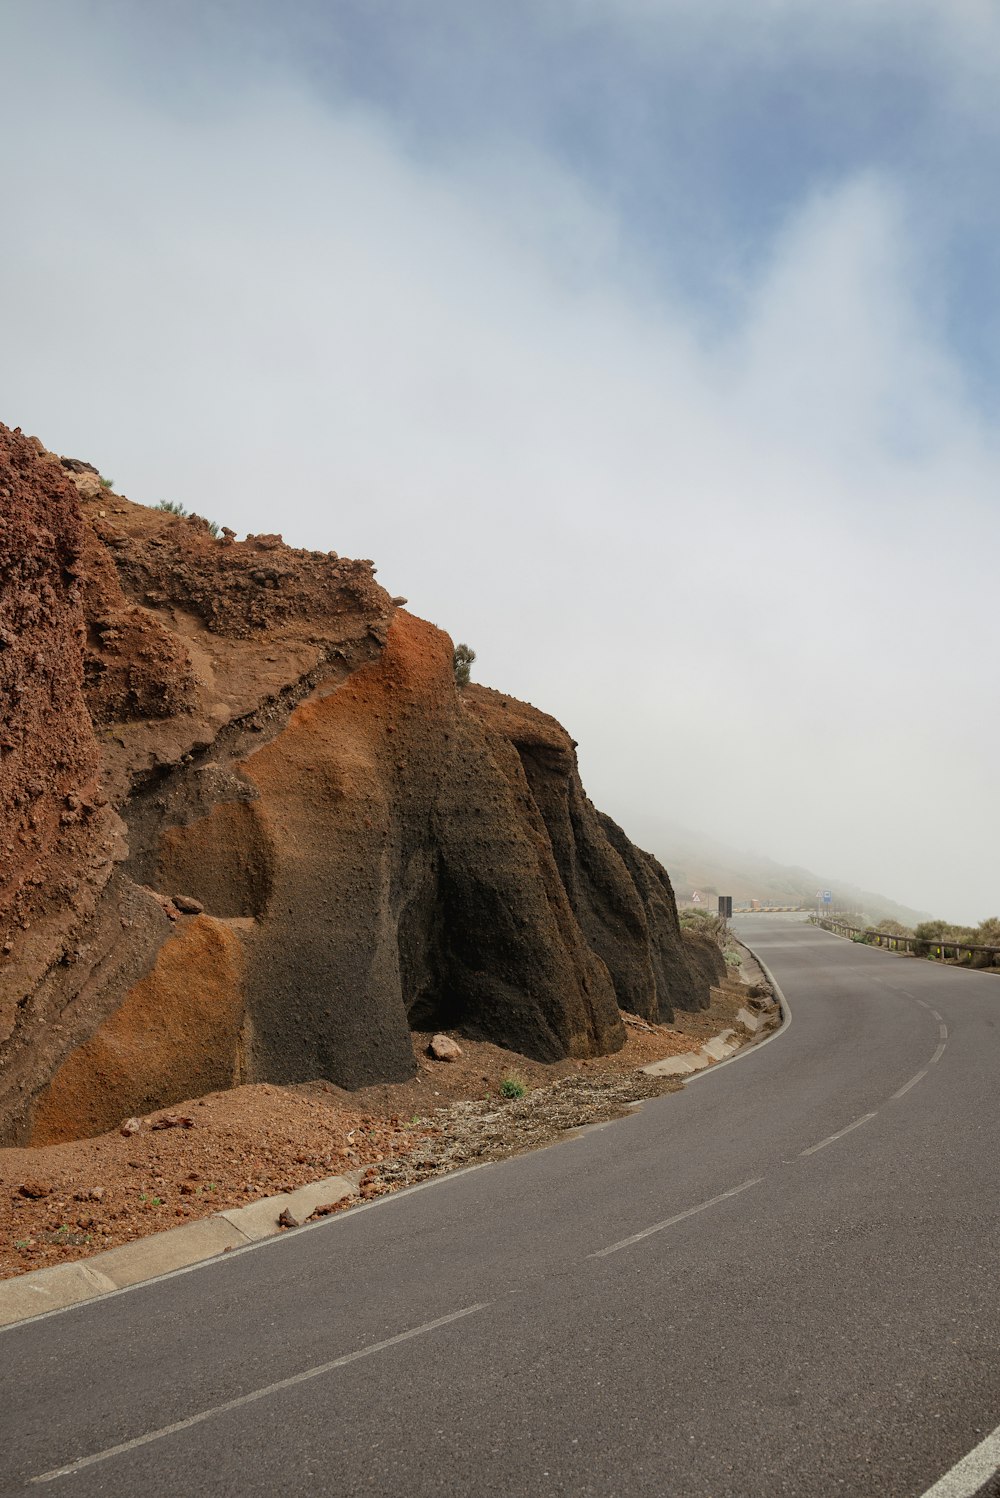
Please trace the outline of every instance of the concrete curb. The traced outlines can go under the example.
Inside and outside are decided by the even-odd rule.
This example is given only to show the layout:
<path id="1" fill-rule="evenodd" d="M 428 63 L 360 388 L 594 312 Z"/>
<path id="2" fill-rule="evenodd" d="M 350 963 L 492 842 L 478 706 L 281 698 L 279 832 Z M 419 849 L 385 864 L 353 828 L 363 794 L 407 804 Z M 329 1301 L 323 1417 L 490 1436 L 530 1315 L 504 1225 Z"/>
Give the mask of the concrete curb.
<path id="1" fill-rule="evenodd" d="M 737 1053 L 755 1049 L 775 1038 L 786 1029 L 791 1020 L 790 1010 L 783 994 L 773 975 L 759 956 L 746 942 L 734 937 L 736 941 L 751 957 L 772 989 L 783 1021 L 771 1034 L 756 1041 L 752 1039 L 762 1027 L 765 1017 L 752 1012 L 745 1007 L 741 1007 L 736 1016 L 738 1024 L 751 1042 L 746 1047 L 742 1038 L 730 1039 L 737 1034 L 736 1029 L 726 1029 L 703 1045 L 698 1051 L 667 1058 L 641 1068 L 644 1073 L 656 1076 L 674 1075 L 688 1077 L 736 1058 Z"/>
<path id="2" fill-rule="evenodd" d="M 738 943 L 750 954 L 771 986 L 782 1016 L 782 1023 L 769 1034 L 724 1060 L 717 1063 L 702 1075 L 714 1074 L 722 1067 L 739 1061 L 756 1052 L 778 1038 L 786 1032 L 792 1021 L 792 1013 L 786 997 L 770 969 L 760 956 L 745 942 L 737 938 Z M 699 1080 L 698 1075 L 689 1080 Z"/>
<path id="3" fill-rule="evenodd" d="M 318 1207 L 359 1196 L 359 1180 L 369 1167 L 305 1184 L 291 1193 L 280 1193 L 124 1244 L 84 1259 L 32 1271 L 0 1282 L 0 1329 L 189 1269 L 225 1253 L 249 1249 L 282 1234 L 278 1219 L 286 1210 L 299 1226 Z M 682 1075 L 693 1079 L 737 1059 L 780 1035 L 792 1019 L 783 995 L 767 967 L 742 941 L 772 986 L 784 1017 L 780 1028 L 746 1048 L 729 1040 L 736 1032 L 729 1028 L 710 1040 L 699 1051 L 669 1058 L 641 1069 L 653 1075 Z M 406 1189 L 415 1192 L 466 1173 L 461 1170 L 446 1172 Z M 565 1137 L 580 1137 L 590 1129 L 607 1127 L 601 1123 L 581 1127 Z M 366 1204 L 373 1207 L 408 1194 L 402 1191 Z"/>
<path id="4" fill-rule="evenodd" d="M 641 1068 L 642 1073 L 653 1076 L 688 1076 L 726 1058 L 738 1049 L 740 1041 L 734 1045 L 728 1043 L 728 1037 L 735 1033 L 729 1029 L 712 1038 L 697 1051 L 671 1056 L 649 1064 Z"/>
<path id="5" fill-rule="evenodd" d="M 84 1259 L 40 1269 L 0 1282 L 0 1328 L 146 1281 L 280 1234 L 279 1216 L 286 1210 L 299 1225 L 317 1208 L 357 1195 L 361 1170 L 309 1183 L 289 1193 L 282 1193 L 135 1240 Z"/>

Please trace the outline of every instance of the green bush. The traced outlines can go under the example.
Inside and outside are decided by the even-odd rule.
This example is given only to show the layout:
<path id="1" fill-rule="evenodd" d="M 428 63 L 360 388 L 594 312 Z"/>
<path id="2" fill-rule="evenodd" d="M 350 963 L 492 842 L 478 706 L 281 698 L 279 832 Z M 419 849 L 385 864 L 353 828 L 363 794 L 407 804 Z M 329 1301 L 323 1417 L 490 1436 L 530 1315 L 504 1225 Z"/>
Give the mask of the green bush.
<path id="1" fill-rule="evenodd" d="M 460 643 L 454 647 L 453 658 L 453 667 L 456 684 L 459 688 L 463 688 L 469 684 L 471 675 L 471 667 L 476 659 L 476 652 L 464 643 Z"/>
<path id="2" fill-rule="evenodd" d="M 1000 917 L 991 917 L 983 921 L 976 929 L 976 936 L 977 944 L 988 946 L 1000 947 Z"/>
<path id="3" fill-rule="evenodd" d="M 517 1076 L 511 1075 L 503 1078 L 500 1084 L 500 1095 L 507 1099 L 515 1099 L 523 1097 L 527 1090 L 525 1085 Z"/>
<path id="4" fill-rule="evenodd" d="M 165 500 L 160 500 L 156 507 L 161 511 L 174 515 L 180 518 L 194 518 L 185 506 L 177 502 Z M 219 533 L 219 524 L 213 521 L 205 521 L 207 527 L 213 538 L 217 538 Z"/>
<path id="5" fill-rule="evenodd" d="M 701 932 L 717 940 L 721 940 L 727 932 L 726 923 L 715 913 L 703 907 L 683 907 L 678 912 L 681 928 Z"/>

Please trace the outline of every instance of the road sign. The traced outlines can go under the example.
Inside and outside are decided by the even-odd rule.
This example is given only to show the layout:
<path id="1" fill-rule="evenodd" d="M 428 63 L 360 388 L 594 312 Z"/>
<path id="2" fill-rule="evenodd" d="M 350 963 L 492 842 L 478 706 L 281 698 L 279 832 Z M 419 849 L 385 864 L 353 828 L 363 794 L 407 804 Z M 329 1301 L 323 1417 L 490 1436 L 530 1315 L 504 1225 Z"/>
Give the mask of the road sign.
<path id="1" fill-rule="evenodd" d="M 692 902 L 699 905 L 702 901 L 702 896 L 698 891 L 694 891 L 692 895 Z"/>
<path id="2" fill-rule="evenodd" d="M 831 890 L 824 890 L 822 895 L 823 903 L 828 904 L 832 903 L 833 896 Z"/>

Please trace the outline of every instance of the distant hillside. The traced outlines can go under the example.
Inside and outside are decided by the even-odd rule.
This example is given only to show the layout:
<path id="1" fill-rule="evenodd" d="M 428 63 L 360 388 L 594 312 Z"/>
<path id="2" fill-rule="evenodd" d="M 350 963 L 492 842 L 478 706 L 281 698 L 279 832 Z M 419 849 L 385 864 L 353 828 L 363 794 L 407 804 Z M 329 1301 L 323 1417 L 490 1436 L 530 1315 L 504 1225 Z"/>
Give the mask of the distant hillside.
<path id="1" fill-rule="evenodd" d="M 895 919 L 909 926 L 930 918 L 927 913 L 903 906 L 883 895 L 863 890 L 828 873 L 817 873 L 801 867 L 782 865 L 768 858 L 740 850 L 671 823 L 657 822 L 645 833 L 655 853 L 667 867 L 680 905 L 690 902 L 694 890 L 713 901 L 717 893 L 731 894 L 736 902 L 758 900 L 763 904 L 815 904 L 818 890 L 831 890 L 836 910 L 864 913 L 870 920 Z"/>

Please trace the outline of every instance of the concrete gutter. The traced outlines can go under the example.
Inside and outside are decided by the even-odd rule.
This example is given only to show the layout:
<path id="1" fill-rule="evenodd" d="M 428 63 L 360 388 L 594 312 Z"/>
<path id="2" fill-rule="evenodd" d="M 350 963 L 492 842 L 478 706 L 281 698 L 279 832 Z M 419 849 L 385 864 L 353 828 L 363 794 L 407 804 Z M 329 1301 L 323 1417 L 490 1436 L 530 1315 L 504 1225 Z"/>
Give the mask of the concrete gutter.
<path id="1" fill-rule="evenodd" d="M 309 1183 L 289 1193 L 281 1193 L 124 1244 L 82 1260 L 44 1268 L 0 1282 L 0 1327 L 5 1326 L 165 1275 L 281 1233 L 283 1226 L 278 1220 L 286 1211 L 298 1226 L 317 1208 L 357 1196 L 361 1170 Z"/>
<path id="2" fill-rule="evenodd" d="M 666 1058 L 643 1067 L 642 1072 L 654 1076 L 689 1076 L 701 1072 L 713 1064 L 718 1064 L 730 1059 L 743 1048 L 743 1039 L 734 1028 L 729 1028 L 709 1040 L 697 1051 Z M 787 1028 L 791 1017 L 787 1002 L 773 976 L 760 957 L 744 942 L 736 938 L 737 942 L 749 955 L 763 977 L 771 987 L 781 1015 L 781 1024 L 767 1036 L 752 1044 L 764 1044 Z M 742 1006 L 736 1014 L 737 1024 L 747 1037 L 757 1036 L 770 1014 L 758 1014 Z"/>

